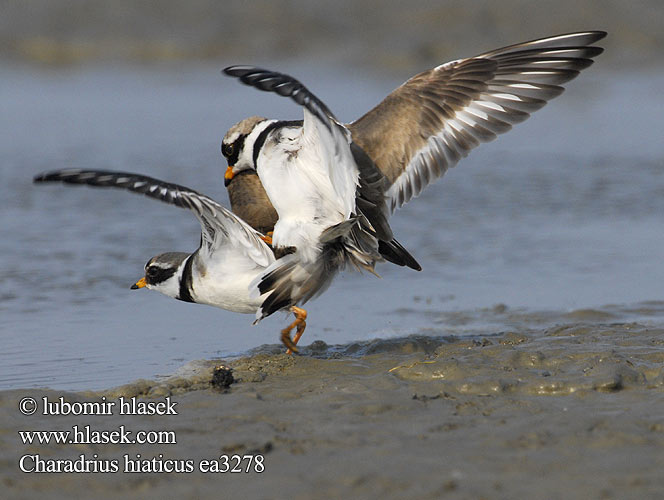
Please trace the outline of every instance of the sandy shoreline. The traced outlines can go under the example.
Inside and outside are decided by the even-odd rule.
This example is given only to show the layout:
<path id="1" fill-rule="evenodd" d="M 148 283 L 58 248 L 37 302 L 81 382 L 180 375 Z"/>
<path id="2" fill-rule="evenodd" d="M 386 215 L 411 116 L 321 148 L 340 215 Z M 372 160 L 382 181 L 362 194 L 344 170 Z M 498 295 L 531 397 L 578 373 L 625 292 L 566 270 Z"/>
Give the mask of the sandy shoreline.
<path id="1" fill-rule="evenodd" d="M 196 498 L 209 495 L 256 498 L 329 498 L 342 496 L 384 498 L 660 498 L 664 484 L 664 329 L 635 323 L 601 324 L 571 323 L 560 327 L 466 339 L 417 336 L 330 348 L 319 341 L 304 349 L 301 357 L 289 357 L 270 347 L 230 363 L 235 381 L 226 391 L 210 387 L 212 368 L 221 361 L 207 361 L 190 366 L 189 373 L 159 382 L 141 381 L 101 393 L 68 393 L 60 391 L 18 390 L 0 392 L 2 484 L 5 498 L 92 496 L 97 498 L 144 497 Z M 100 401 L 102 395 L 109 401 L 134 397 L 140 402 L 174 400 L 178 415 L 81 415 L 75 416 L 21 415 L 18 408 L 20 399 L 81 402 Z M 104 444 L 22 445 L 19 430 L 69 430 L 75 425 L 100 430 L 171 430 L 178 444 Z M 118 473 L 22 473 L 18 461 L 27 454 L 23 467 L 30 467 L 37 453 L 42 460 L 74 459 L 118 460 Z M 223 455 L 263 456 L 264 472 L 202 473 L 199 466 L 220 461 Z M 124 473 L 124 460 L 138 458 L 143 460 L 191 462 L 193 473 Z"/>

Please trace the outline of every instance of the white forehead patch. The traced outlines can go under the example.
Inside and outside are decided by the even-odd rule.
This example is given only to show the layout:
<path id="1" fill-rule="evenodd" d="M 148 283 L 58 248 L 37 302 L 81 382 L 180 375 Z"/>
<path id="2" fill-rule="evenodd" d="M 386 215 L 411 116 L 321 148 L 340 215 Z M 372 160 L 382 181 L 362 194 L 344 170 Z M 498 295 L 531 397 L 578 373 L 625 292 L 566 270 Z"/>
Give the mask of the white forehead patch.
<path id="1" fill-rule="evenodd" d="M 241 135 L 239 131 L 235 131 L 231 134 L 232 128 L 224 137 L 222 141 L 225 144 L 233 144 L 239 137 Z"/>
<path id="2" fill-rule="evenodd" d="M 257 116 L 252 116 L 241 121 L 236 124 L 230 128 L 224 137 L 222 142 L 225 144 L 231 144 L 235 142 L 241 135 L 249 135 L 256 125 L 261 122 L 266 120 L 266 118 Z"/>

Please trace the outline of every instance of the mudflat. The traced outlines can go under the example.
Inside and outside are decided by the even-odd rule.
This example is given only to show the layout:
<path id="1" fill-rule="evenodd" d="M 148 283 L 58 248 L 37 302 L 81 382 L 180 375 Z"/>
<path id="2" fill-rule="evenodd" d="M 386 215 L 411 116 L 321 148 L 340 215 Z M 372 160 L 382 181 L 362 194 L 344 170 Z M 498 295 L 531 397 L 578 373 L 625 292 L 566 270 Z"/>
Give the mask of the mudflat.
<path id="1" fill-rule="evenodd" d="M 180 374 L 158 381 L 143 380 L 107 391 L 78 393 L 46 390 L 14 390 L 0 393 L 2 486 L 4 498 L 118 498 L 200 498 L 206 496 L 256 498 L 595 498 L 662 498 L 664 479 L 664 328 L 645 323 L 613 323 L 603 311 L 576 311 L 565 323 L 545 328 L 524 328 L 471 338 L 417 336 L 332 346 L 319 342 L 303 347 L 300 356 L 286 356 L 280 346 L 266 346 L 241 359 L 191 362 Z M 24 444 L 25 431 L 74 430 L 76 444 L 35 444 Z M 170 414 L 121 413 L 119 402 L 153 403 L 134 407 L 171 409 Z M 154 444 L 100 442 L 104 434 L 121 440 L 121 430 L 129 441 L 143 432 Z M 44 401 L 69 404 L 59 408 L 68 415 L 43 415 Z M 88 469 L 84 472 L 38 472 L 50 468 Z M 85 402 L 107 403 L 85 415 Z M 114 461 L 116 470 L 102 471 Z"/>

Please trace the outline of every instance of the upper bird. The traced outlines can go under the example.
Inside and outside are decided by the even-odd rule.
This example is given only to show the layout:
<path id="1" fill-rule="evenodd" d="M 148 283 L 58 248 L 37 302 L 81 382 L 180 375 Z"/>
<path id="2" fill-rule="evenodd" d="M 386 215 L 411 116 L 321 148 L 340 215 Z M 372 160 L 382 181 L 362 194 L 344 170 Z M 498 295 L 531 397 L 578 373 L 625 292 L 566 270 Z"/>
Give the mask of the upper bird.
<path id="1" fill-rule="evenodd" d="M 326 289 L 337 272 L 349 264 L 373 272 L 375 263 L 383 259 L 419 270 L 419 263 L 395 240 L 387 220 L 389 215 L 385 195 L 385 178 L 362 149 L 353 144 L 348 130 L 323 103 L 299 82 L 288 75 L 242 66 L 225 69 L 227 74 L 239 77 L 245 83 L 292 98 L 304 108 L 304 120 L 295 122 L 251 117 L 229 130 L 221 149 L 229 162 L 227 181 L 246 170 L 256 171 L 278 215 L 272 238 L 273 248 L 292 248 L 293 252 L 281 258 L 268 268 L 257 284 L 261 293 L 269 294 L 257 313 L 257 321 L 279 309 L 292 307 L 302 303 Z"/>
<path id="2" fill-rule="evenodd" d="M 441 176 L 480 143 L 490 141 L 525 119 L 564 91 L 562 85 L 576 77 L 580 71 L 590 66 L 603 49 L 592 45 L 606 36 L 604 31 L 587 31 L 554 36 L 508 46 L 468 58 L 451 61 L 414 76 L 388 95 L 381 103 L 357 120 L 347 125 L 355 156 L 362 155 L 375 165 L 385 177 L 382 184 L 389 208 L 392 212 L 419 194 L 430 183 Z M 257 160 L 269 145 L 265 146 L 266 131 L 288 126 L 289 137 L 296 136 L 300 122 L 275 122 L 253 116 L 242 121 L 230 129 L 222 141 L 222 151 L 229 164 L 225 177 L 229 191 L 238 173 L 258 170 Z M 312 114 L 338 128 L 325 105 L 293 79 L 277 73 L 246 67 L 232 67 L 225 70 L 228 75 L 239 77 L 244 83 L 291 97 L 304 106 L 313 108 Z M 254 197 L 251 213 L 243 210 L 238 197 L 237 208 L 231 200 L 234 211 L 252 225 L 260 224 L 266 230 L 272 215 L 271 225 L 276 224 L 276 213 L 271 212 L 260 182 L 255 178 L 243 196 Z M 278 192 L 273 195 L 267 192 L 274 205 L 279 204 L 281 197 Z M 278 181 L 279 189 L 289 182 L 287 176 Z"/>

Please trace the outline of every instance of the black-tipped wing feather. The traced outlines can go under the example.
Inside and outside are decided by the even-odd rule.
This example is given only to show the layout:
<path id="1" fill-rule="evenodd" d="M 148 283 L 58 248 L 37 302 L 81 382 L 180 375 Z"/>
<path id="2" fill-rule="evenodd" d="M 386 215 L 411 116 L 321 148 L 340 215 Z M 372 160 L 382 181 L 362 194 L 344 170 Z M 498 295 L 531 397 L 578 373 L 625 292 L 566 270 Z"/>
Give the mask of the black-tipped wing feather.
<path id="1" fill-rule="evenodd" d="M 332 122 L 339 124 L 335 116 L 323 102 L 306 88 L 303 84 L 296 79 L 288 75 L 264 69 L 248 66 L 232 66 L 224 69 L 223 71 L 226 75 L 236 77 L 243 83 L 263 91 L 274 92 L 282 96 L 289 97 L 298 104 L 304 107 L 323 122 L 329 130 L 332 126 Z"/>
<path id="2" fill-rule="evenodd" d="M 416 196 L 431 182 L 441 176 L 480 143 L 490 141 L 525 119 L 564 91 L 562 85 L 577 76 L 580 71 L 590 66 L 603 49 L 590 45 L 607 36 L 603 31 L 590 31 L 556 36 L 522 43 L 487 52 L 471 58 L 453 61 L 416 75 L 390 94 L 377 106 L 348 126 L 356 143 L 365 150 L 388 179 L 390 186 L 387 192 L 392 211 Z"/>
<path id="3" fill-rule="evenodd" d="M 66 169 L 39 174 L 33 178 L 34 182 L 58 182 L 99 187 L 119 188 L 142 194 L 169 204 L 190 210 L 195 214 L 201 225 L 201 248 L 205 248 L 207 252 L 212 253 L 221 245 L 230 244 L 240 247 L 259 265 L 266 266 L 274 260 L 272 252 L 262 240 L 257 232 L 227 209 L 209 197 L 183 186 L 166 182 L 146 176 L 132 173 L 96 170 Z"/>

